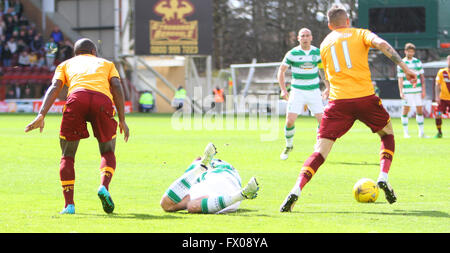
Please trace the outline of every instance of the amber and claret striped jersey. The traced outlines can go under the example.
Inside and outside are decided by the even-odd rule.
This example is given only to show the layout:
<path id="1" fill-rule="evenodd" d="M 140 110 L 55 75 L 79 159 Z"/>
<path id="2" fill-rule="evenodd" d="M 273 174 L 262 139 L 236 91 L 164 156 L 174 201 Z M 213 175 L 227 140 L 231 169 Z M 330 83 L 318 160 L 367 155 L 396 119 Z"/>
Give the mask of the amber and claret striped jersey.
<path id="1" fill-rule="evenodd" d="M 437 75 L 436 78 L 436 83 L 441 86 L 439 87 L 441 88 L 440 99 L 446 100 L 450 100 L 450 72 L 448 66 L 447 68 L 443 68 L 439 70 Z"/>
<path id="2" fill-rule="evenodd" d="M 355 28 L 342 28 L 334 30 L 325 38 L 320 47 L 320 53 L 325 72 L 326 78 L 330 83 L 330 100 L 349 99 L 368 96 L 374 94 L 374 90 L 371 78 L 371 74 L 368 62 L 368 52 L 372 46 L 372 40 L 378 36 L 368 30 Z"/>
<path id="3" fill-rule="evenodd" d="M 112 95 L 110 91 L 110 85 L 109 80 L 113 77 L 120 77 L 114 63 L 105 59 L 88 54 L 79 55 L 65 61 L 58 65 L 52 80 L 61 80 L 64 85 L 68 86 L 68 95 L 79 89 L 84 89 L 100 92 L 108 96 L 113 101 Z"/>

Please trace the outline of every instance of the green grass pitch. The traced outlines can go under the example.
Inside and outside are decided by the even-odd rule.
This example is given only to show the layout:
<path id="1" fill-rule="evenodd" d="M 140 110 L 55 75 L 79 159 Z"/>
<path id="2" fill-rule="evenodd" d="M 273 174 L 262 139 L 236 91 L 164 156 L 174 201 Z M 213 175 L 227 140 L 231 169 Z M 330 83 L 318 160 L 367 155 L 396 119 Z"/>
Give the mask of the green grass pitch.
<path id="1" fill-rule="evenodd" d="M 105 214 L 96 193 L 100 180 L 98 146 L 93 136 L 80 142 L 75 163 L 76 176 L 75 191 L 76 215 L 58 215 L 64 204 L 59 178 L 60 151 L 58 137 L 61 115 L 48 115 L 43 134 L 37 130 L 24 134 L 24 127 L 36 116 L 31 114 L 14 115 L 0 114 L 0 233 L 40 232 L 47 233 L 96 232 L 198 233 L 234 232 L 251 233 L 311 233 L 315 232 L 360 233 L 421 233 L 450 232 L 450 180 L 450 121 L 443 120 L 444 139 L 418 139 L 415 119 L 410 120 L 410 139 L 403 139 L 400 119 L 392 119 L 396 135 L 396 150 L 389 177 L 399 201 L 393 205 L 387 204 L 382 191 L 375 203 L 362 204 L 355 201 L 352 195 L 352 187 L 359 178 L 368 177 L 376 180 L 379 172 L 379 137 L 358 121 L 345 136 L 337 141 L 328 158 L 305 188 L 292 213 L 279 213 L 280 204 L 294 184 L 304 160 L 312 153 L 317 125 L 315 118 L 301 117 L 297 120 L 294 150 L 287 161 L 280 161 L 279 156 L 284 144 L 283 131 L 284 118 L 280 118 L 276 126 L 278 130 L 275 140 L 269 141 L 260 140 L 264 130 L 250 129 L 232 130 L 228 129 L 176 130 L 171 126 L 171 117 L 167 115 L 128 115 L 127 120 L 131 133 L 128 144 L 123 142 L 123 135 L 119 134 L 116 148 L 117 168 L 109 189 L 117 207 L 112 215 Z M 179 177 L 194 158 L 201 155 L 206 144 L 211 141 L 219 148 L 217 157 L 232 163 L 240 173 L 244 185 L 252 175 L 257 177 L 261 187 L 258 197 L 254 200 L 244 201 L 237 213 L 222 215 L 201 215 L 184 212 L 166 213 L 159 206 L 160 198 L 172 181 Z M 434 120 L 425 119 L 425 132 L 430 136 L 435 134 Z M 248 125 L 256 120 L 252 118 L 245 121 Z"/>

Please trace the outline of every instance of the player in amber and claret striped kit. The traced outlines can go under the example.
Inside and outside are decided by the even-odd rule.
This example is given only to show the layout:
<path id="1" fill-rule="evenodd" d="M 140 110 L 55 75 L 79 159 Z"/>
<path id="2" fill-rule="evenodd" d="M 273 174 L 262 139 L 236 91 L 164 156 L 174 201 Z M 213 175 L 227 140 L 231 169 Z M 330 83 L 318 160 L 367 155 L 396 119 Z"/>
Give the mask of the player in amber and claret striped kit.
<path id="1" fill-rule="evenodd" d="M 25 128 L 25 132 L 40 128 L 41 133 L 44 127 L 44 118 L 65 84 L 68 88 L 67 100 L 64 107 L 60 133 L 60 145 L 62 152 L 62 156 L 60 164 L 60 177 L 65 201 L 65 205 L 60 214 L 75 214 L 74 196 L 75 174 L 74 164 L 76 151 L 80 140 L 89 137 L 89 133 L 87 129 L 87 122 L 91 123 L 93 132 L 98 141 L 101 158 L 100 166 L 101 176 L 101 183 L 97 193 L 101 201 L 105 213 L 112 213 L 115 207 L 109 192 L 109 185 L 116 168 L 116 160 L 115 153 L 117 123 L 114 117 L 115 113 L 114 104 L 118 113 L 120 132 L 124 132 L 124 138 L 127 142 L 129 135 L 129 130 L 125 121 L 124 106 L 124 97 L 119 75 L 113 63 L 104 59 L 97 57 L 97 49 L 95 44 L 89 39 L 84 38 L 77 41 L 74 46 L 75 57 L 65 61 L 57 66 L 51 85 L 47 91 L 37 117 Z"/>

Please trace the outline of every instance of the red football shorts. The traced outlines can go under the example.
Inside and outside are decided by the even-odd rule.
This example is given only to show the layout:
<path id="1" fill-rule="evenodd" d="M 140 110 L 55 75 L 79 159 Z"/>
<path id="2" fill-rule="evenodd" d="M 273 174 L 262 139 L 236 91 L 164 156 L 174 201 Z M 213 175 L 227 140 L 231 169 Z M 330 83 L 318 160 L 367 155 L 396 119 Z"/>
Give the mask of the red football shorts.
<path id="1" fill-rule="evenodd" d="M 441 98 L 439 105 L 438 103 L 437 111 L 442 112 L 444 115 L 446 112 L 450 112 L 450 100 L 442 100 Z"/>
<path id="2" fill-rule="evenodd" d="M 70 141 L 74 141 L 89 137 L 89 133 L 87 129 L 87 122 L 91 122 L 92 129 L 95 137 L 102 143 L 112 140 L 116 136 L 117 124 L 114 118 L 115 112 L 112 102 L 109 97 L 99 92 L 87 90 L 78 90 L 68 96 L 65 107 L 64 108 L 60 132 L 60 138 Z"/>
<path id="3" fill-rule="evenodd" d="M 319 130 L 319 138 L 324 138 L 334 140 L 344 135 L 352 126 L 356 120 L 359 120 L 367 125 L 374 133 L 380 131 L 387 125 L 390 120 L 390 116 L 383 106 L 379 97 L 372 95 L 366 97 L 351 99 L 334 100 L 329 102 L 324 111 Z"/>

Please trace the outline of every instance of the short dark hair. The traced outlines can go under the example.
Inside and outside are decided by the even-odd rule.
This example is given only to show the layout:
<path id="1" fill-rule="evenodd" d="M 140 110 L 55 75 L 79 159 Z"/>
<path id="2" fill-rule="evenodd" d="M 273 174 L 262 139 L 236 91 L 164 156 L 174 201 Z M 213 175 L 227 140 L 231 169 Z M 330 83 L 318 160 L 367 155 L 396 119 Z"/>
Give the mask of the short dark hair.
<path id="1" fill-rule="evenodd" d="M 74 47 L 74 51 L 75 55 L 86 54 L 92 54 L 92 50 L 98 51 L 97 50 L 97 48 L 94 42 L 91 40 L 87 38 L 83 38 L 76 41 Z"/>
<path id="2" fill-rule="evenodd" d="M 328 10 L 327 15 L 328 21 L 330 24 L 337 25 L 343 25 L 343 23 L 348 17 L 347 12 L 344 6 L 340 4 L 333 4 L 331 8 Z M 344 18 L 345 16 L 345 20 Z"/>

